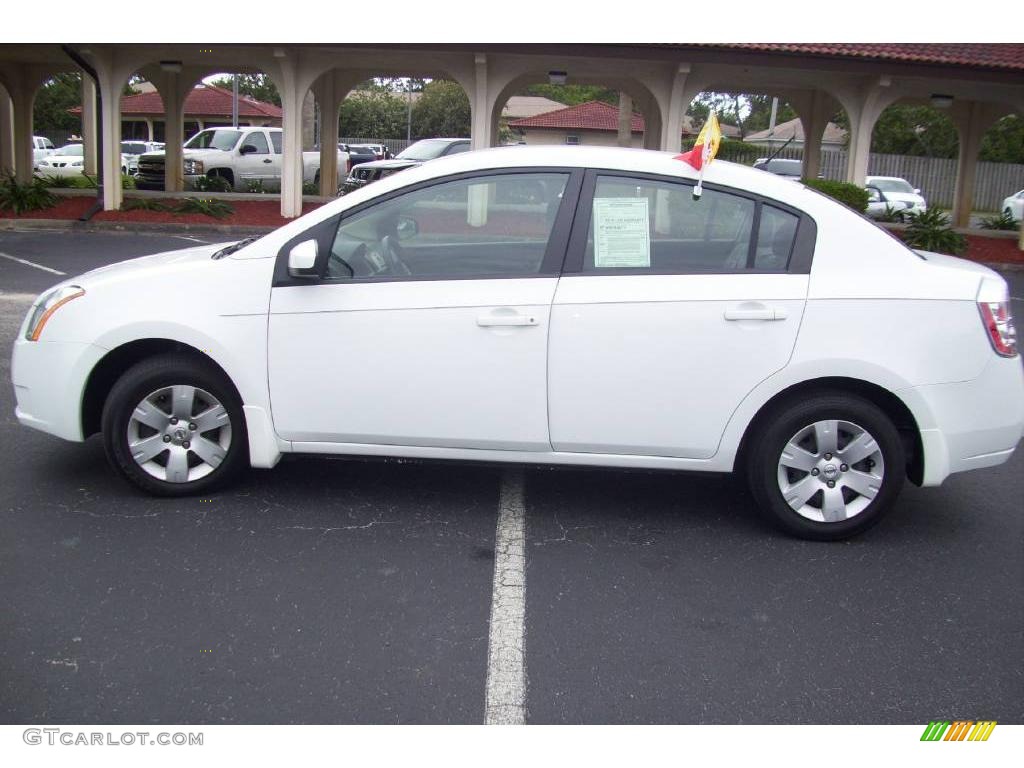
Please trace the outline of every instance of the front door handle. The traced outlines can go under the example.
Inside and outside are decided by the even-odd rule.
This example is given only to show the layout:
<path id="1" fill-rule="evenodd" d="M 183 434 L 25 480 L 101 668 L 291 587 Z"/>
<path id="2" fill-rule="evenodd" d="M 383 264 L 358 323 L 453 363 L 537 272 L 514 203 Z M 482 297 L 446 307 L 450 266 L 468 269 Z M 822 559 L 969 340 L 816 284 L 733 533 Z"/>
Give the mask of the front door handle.
<path id="1" fill-rule="evenodd" d="M 531 314 L 509 313 L 494 312 L 478 316 L 476 321 L 478 326 L 483 327 L 518 326 L 534 326 L 538 324 L 538 320 L 536 316 Z"/>
<path id="2" fill-rule="evenodd" d="M 785 308 L 769 306 L 758 302 L 746 302 L 727 308 L 724 313 L 724 319 L 731 321 L 741 321 L 745 320 L 758 321 L 769 321 L 784 320 L 787 315 Z"/>
<path id="3" fill-rule="evenodd" d="M 268 164 L 272 163 L 272 160 L 270 159 L 264 159 L 263 162 L 264 164 Z"/>

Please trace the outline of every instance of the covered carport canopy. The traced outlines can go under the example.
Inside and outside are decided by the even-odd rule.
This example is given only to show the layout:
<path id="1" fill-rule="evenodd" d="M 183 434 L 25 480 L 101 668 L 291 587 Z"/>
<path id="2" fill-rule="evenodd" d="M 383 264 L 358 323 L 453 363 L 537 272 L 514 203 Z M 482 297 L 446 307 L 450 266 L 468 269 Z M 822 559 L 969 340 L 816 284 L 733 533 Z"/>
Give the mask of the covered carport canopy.
<path id="1" fill-rule="evenodd" d="M 95 161 L 97 144 L 102 144 L 103 207 L 112 211 L 123 202 L 120 180 L 120 94 L 131 75 L 141 73 L 156 86 L 165 105 L 167 153 L 165 190 L 182 190 L 183 102 L 195 83 L 217 72 L 264 72 L 273 80 L 281 94 L 285 150 L 282 160 L 281 215 L 300 216 L 302 204 L 302 102 L 311 89 L 324 114 L 336 114 L 341 101 L 356 84 L 374 75 L 448 77 L 458 82 L 469 96 L 473 148 L 496 145 L 501 110 L 508 97 L 528 84 L 547 81 L 551 72 L 564 73 L 568 83 L 595 83 L 628 92 L 645 119 L 647 149 L 680 150 L 683 120 L 691 99 L 704 90 L 769 93 L 785 98 L 798 113 L 806 135 L 804 175 L 818 174 L 822 137 L 828 119 L 842 106 L 849 118 L 850 133 L 846 180 L 863 185 L 866 175 L 873 127 L 885 108 L 899 102 L 944 104 L 957 129 L 960 142 L 954 210 L 955 224 L 966 225 L 970 212 L 978 154 L 984 131 L 1005 114 L 1024 115 L 1024 44 L 569 44 L 565 45 L 479 44 L 272 45 L 268 44 L 77 44 L 65 48 L 58 44 L 0 44 L 0 168 L 12 170 L 21 181 L 32 177 L 32 107 L 38 87 L 55 73 L 79 69 L 70 52 L 96 72 L 97 82 L 83 76 L 83 129 L 87 166 Z M 338 120 L 324 120 L 321 142 L 321 194 L 329 194 L 338 156 L 332 151 Z"/>

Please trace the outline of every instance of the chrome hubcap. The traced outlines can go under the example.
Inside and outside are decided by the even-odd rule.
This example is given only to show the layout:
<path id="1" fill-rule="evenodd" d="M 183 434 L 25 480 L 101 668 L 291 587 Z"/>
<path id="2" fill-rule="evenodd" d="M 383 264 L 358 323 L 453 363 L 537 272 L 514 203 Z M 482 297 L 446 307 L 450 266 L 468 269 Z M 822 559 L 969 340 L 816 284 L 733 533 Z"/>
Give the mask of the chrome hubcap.
<path id="1" fill-rule="evenodd" d="M 229 415 L 221 403 L 205 390 L 188 385 L 174 385 L 151 392 L 133 410 L 127 429 L 128 446 L 134 461 L 151 476 L 167 482 L 182 483 L 195 481 L 209 474 L 221 464 L 231 446 L 232 430 Z"/>
<path id="2" fill-rule="evenodd" d="M 822 420 L 802 428 L 786 444 L 778 463 L 778 484 L 784 499 L 801 516 L 817 522 L 841 522 L 864 511 L 881 489 L 885 469 L 881 449 L 871 434 L 857 424 L 841 420 Z"/>

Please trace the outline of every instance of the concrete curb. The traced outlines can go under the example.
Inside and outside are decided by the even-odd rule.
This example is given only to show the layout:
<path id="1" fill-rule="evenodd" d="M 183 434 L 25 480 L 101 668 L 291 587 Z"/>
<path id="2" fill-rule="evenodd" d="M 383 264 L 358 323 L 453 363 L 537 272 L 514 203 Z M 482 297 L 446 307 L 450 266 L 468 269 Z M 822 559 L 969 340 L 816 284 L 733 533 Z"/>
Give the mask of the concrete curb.
<path id="1" fill-rule="evenodd" d="M 136 234 L 147 232 L 154 233 L 199 233 L 204 232 L 231 235 L 246 235 L 254 233 L 265 233 L 273 231 L 279 227 L 270 226 L 179 223 L 125 222 L 94 221 L 84 222 L 78 220 L 56 219 L 8 219 L 0 218 L 0 231 L 66 230 L 83 232 L 96 231 Z"/>

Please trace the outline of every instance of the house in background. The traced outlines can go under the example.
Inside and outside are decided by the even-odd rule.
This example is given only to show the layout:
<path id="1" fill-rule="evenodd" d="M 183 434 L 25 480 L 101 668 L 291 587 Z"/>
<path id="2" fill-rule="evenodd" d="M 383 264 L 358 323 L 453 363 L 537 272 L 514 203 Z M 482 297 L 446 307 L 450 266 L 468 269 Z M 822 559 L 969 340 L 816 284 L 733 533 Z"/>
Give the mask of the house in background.
<path id="1" fill-rule="evenodd" d="M 141 82 L 132 85 L 140 93 L 121 97 L 122 140 L 164 141 L 164 127 L 165 111 L 161 96 L 150 83 Z M 232 91 L 204 83 L 198 85 L 186 96 L 184 104 L 184 134 L 187 139 L 203 128 L 231 125 L 232 109 Z M 269 103 L 259 101 L 240 94 L 238 102 L 239 125 L 250 126 L 281 126 L 282 109 Z M 81 106 L 70 109 L 74 115 L 81 116 Z"/>
<path id="2" fill-rule="evenodd" d="M 771 134 L 767 129 L 750 134 L 744 138 L 744 142 L 763 146 L 769 149 L 774 149 L 780 147 L 788 141 L 787 149 L 802 149 L 804 145 L 804 138 L 803 125 L 798 117 L 788 121 L 777 124 Z M 829 122 L 826 126 L 822 140 L 822 150 L 826 151 L 843 149 L 847 139 L 847 132 L 836 124 Z"/>
<path id="3" fill-rule="evenodd" d="M 527 144 L 558 144 L 604 146 L 618 146 L 618 107 L 601 101 L 591 101 L 585 103 L 510 121 L 509 128 Z M 631 124 L 631 146 L 642 149 L 645 123 L 642 115 L 633 112 Z M 683 140 L 696 136 L 703 123 L 687 115 L 683 121 Z M 732 125 L 721 124 L 722 135 L 727 138 L 739 138 L 739 129 Z"/>

